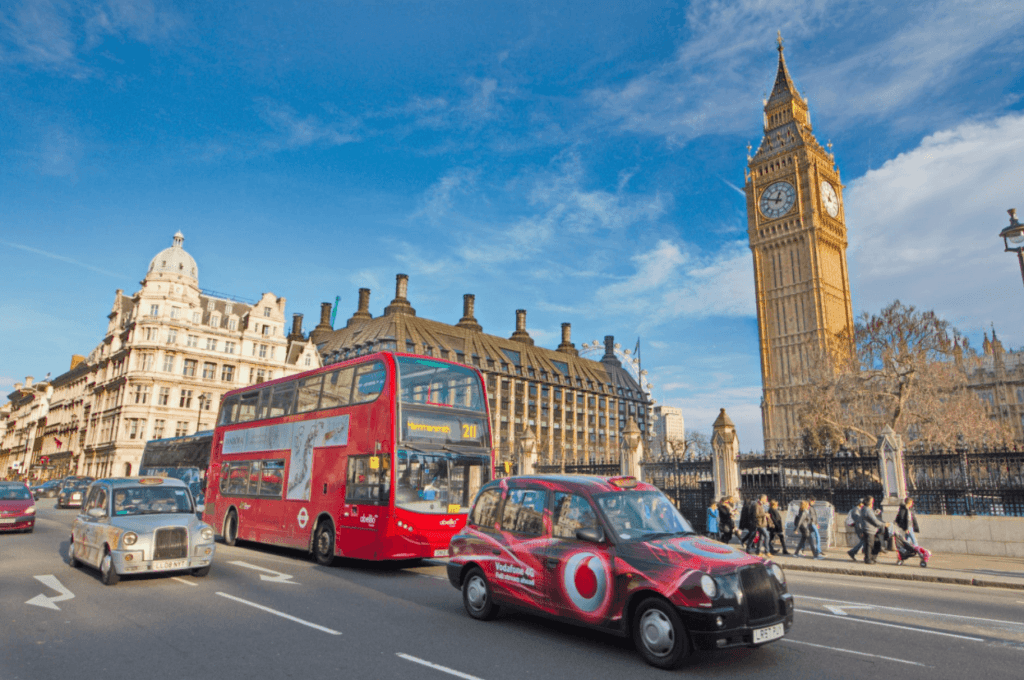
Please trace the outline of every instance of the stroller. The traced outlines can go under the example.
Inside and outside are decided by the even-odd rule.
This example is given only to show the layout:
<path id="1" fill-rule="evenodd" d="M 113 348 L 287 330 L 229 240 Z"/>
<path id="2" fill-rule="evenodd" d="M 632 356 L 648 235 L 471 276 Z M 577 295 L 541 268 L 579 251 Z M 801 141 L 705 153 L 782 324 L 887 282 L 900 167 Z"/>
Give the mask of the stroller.
<path id="1" fill-rule="evenodd" d="M 904 537 L 901 531 L 897 530 L 892 532 L 892 537 L 895 548 L 897 552 L 897 565 L 902 565 L 905 561 L 919 557 L 921 567 L 926 568 L 932 552 L 922 547 L 916 546 Z"/>

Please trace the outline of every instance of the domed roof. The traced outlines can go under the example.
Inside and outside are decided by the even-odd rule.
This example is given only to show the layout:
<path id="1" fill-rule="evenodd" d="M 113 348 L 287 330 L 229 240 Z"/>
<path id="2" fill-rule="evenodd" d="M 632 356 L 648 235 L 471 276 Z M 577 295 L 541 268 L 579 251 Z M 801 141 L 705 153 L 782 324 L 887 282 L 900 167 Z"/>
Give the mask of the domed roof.
<path id="1" fill-rule="evenodd" d="M 179 231 L 173 236 L 173 245 L 157 254 L 151 261 L 148 273 L 160 272 L 185 275 L 194 279 L 198 278 L 196 261 L 183 248 L 184 235 Z"/>

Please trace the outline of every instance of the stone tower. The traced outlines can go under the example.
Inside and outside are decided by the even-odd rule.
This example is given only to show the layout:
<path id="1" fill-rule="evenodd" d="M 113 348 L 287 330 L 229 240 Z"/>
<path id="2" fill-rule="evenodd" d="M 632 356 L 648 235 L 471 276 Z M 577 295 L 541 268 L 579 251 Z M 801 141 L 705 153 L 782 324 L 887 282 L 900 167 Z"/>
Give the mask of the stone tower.
<path id="1" fill-rule="evenodd" d="M 799 442 L 799 409 L 804 398 L 800 387 L 806 384 L 812 366 L 852 351 L 853 318 L 846 256 L 847 238 L 840 177 L 832 152 L 822 147 L 814 137 L 807 103 L 794 86 L 786 65 L 780 35 L 777 76 L 770 96 L 764 103 L 764 136 L 754 157 L 748 156 L 745 190 L 747 201 L 749 244 L 753 253 L 763 392 L 762 411 L 765 451 Z"/>

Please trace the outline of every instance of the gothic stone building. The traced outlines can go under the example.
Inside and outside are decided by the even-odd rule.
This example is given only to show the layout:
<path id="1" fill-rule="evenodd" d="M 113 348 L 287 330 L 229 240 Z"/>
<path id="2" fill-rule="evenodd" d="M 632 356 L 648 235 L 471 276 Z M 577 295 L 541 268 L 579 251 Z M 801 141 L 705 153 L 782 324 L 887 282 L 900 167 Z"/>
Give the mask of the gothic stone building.
<path id="1" fill-rule="evenodd" d="M 780 37 L 777 74 L 773 89 L 764 106 L 764 136 L 754 157 L 748 156 L 745 191 L 747 202 L 749 244 L 753 254 L 763 390 L 762 412 L 765 450 L 794 445 L 799 439 L 800 386 L 806 384 L 811 363 L 839 353 L 852 352 L 853 318 L 846 256 L 847 240 L 841 179 L 832 153 L 821 146 L 813 135 L 807 101 L 798 93 L 787 70 Z"/>
<path id="2" fill-rule="evenodd" d="M 325 365 L 381 350 L 405 352 L 450 360 L 478 368 L 485 376 L 498 462 L 508 461 L 525 430 L 529 428 L 537 439 L 540 463 L 577 462 L 618 459 L 620 437 L 630 419 L 634 419 L 643 433 L 649 432 L 651 402 L 614 354 L 614 338 L 605 336 L 605 356 L 599 361 L 581 358 L 570 339 L 570 324 L 562 324 L 562 343 L 554 350 L 538 347 L 526 330 L 526 310 L 517 310 L 515 330 L 509 338 L 486 334 L 474 316 L 474 295 L 464 295 L 463 317 L 454 325 L 418 317 L 407 297 L 408 276 L 398 274 L 395 297 L 378 318 L 369 313 L 369 289 L 360 289 L 358 308 L 342 329 L 334 330 L 330 323 L 331 303 L 323 303 L 320 323 L 311 333 Z"/>

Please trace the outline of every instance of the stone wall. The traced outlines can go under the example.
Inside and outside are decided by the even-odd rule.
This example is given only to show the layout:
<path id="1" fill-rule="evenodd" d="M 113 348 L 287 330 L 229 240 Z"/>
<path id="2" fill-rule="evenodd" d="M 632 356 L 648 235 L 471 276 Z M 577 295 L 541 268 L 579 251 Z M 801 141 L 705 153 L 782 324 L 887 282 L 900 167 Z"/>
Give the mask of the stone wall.
<path id="1" fill-rule="evenodd" d="M 917 535 L 919 544 L 933 552 L 1024 558 L 1024 518 L 980 516 L 917 515 L 921 532 Z M 855 534 L 845 526 L 845 516 L 836 516 L 837 545 L 855 546 L 857 540 Z M 885 507 L 883 518 L 890 523 L 895 517 L 897 507 Z"/>

